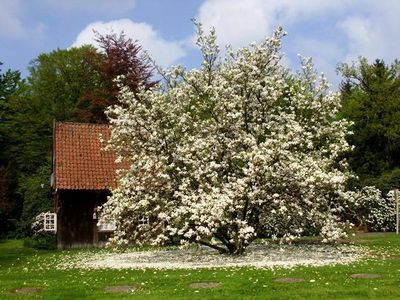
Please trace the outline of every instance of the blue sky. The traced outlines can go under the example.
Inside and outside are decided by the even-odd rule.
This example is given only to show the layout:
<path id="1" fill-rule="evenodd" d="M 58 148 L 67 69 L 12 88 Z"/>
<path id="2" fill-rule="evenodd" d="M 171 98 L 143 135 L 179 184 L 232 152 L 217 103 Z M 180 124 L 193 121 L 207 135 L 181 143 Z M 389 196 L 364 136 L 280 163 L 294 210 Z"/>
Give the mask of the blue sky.
<path id="1" fill-rule="evenodd" d="M 335 73 L 337 62 L 351 62 L 361 55 L 371 60 L 379 57 L 389 63 L 399 56 L 400 42 L 399 36 L 400 26 L 400 1 L 394 0 L 217 0 L 0 0 L 0 61 L 4 62 L 3 69 L 18 69 L 26 76 L 29 62 L 40 53 L 94 42 L 92 28 L 104 34 L 112 28 L 116 33 L 122 30 L 149 51 L 159 64 L 165 67 L 178 64 L 191 68 L 200 66 L 200 56 L 193 43 L 194 27 L 190 19 L 194 17 L 203 23 L 206 29 L 211 26 L 216 27 L 220 45 L 231 44 L 235 47 L 244 46 L 253 41 L 259 41 L 270 35 L 277 26 L 283 26 L 289 35 L 284 39 L 283 50 L 286 54 L 284 62 L 287 66 L 294 69 L 298 68 L 297 54 L 313 57 L 317 70 L 326 74 L 335 87 L 341 79 Z"/>

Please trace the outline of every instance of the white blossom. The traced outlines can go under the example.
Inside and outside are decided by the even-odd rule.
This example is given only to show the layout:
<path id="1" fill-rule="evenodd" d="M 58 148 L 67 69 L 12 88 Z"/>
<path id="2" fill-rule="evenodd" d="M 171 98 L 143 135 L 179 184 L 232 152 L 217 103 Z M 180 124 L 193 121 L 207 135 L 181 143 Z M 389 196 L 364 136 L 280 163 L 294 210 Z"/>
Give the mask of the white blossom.
<path id="1" fill-rule="evenodd" d="M 345 216 L 349 220 L 353 221 L 356 226 L 373 231 L 389 231 L 395 229 L 395 219 L 396 205 L 394 197 L 394 191 L 389 192 L 385 198 L 380 190 L 373 186 L 366 186 L 361 189 L 354 191 L 348 191 L 341 195 L 344 200 L 341 214 Z"/>
<path id="2" fill-rule="evenodd" d="M 31 229 L 33 234 L 33 236 L 54 235 L 56 233 L 53 231 L 46 231 L 45 228 L 44 224 L 45 222 L 45 217 L 48 213 L 49 214 L 51 213 L 47 211 L 48 212 L 42 212 L 37 215 L 34 219 L 31 225 Z"/>
<path id="3" fill-rule="evenodd" d="M 342 235 L 336 232 L 341 226 L 334 213 L 342 208 L 339 199 L 349 175 L 343 154 L 351 149 L 345 139 L 348 132 L 349 122 L 335 118 L 340 106 L 339 94 L 328 92 L 329 85 L 323 76 L 318 79 L 310 59 L 302 59 L 302 73 L 292 74 L 281 65 L 281 38 L 286 34 L 281 28 L 260 44 L 254 44 L 236 51 L 228 50 L 225 58 L 220 58 L 214 29 L 209 35 L 204 35 L 199 23 L 197 43 L 205 59 L 199 70 L 187 71 L 179 66 L 163 73 L 165 81 L 154 88 L 134 93 L 124 86 L 120 91 L 120 104 L 109 107 L 107 113 L 113 129 L 108 147 L 117 153 L 120 160 L 132 163 L 128 172 L 122 172 L 119 184 L 103 207 L 102 218 L 116 222 L 117 228 L 111 242 L 118 246 L 133 242 L 165 243 L 178 236 L 184 243 L 193 242 L 211 246 L 223 252 L 239 254 L 258 236 L 282 237 L 289 241 L 303 233 L 321 233 L 330 240 Z M 137 225 L 138 217 L 148 217 L 151 226 L 145 229 Z"/>

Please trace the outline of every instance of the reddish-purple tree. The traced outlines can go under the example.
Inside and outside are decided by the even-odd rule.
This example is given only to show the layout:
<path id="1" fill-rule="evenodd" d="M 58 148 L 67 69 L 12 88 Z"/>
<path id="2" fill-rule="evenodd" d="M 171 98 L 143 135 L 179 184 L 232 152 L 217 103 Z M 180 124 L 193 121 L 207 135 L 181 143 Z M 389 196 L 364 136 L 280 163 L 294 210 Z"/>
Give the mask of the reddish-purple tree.
<path id="1" fill-rule="evenodd" d="M 102 51 L 104 58 L 99 60 L 94 60 L 91 62 L 99 74 L 99 88 L 88 92 L 84 95 L 83 100 L 90 102 L 90 117 L 87 121 L 99 123 L 107 122 L 104 112 L 105 108 L 116 102 L 117 97 L 119 90 L 117 84 L 114 80 L 117 76 L 123 75 L 122 83 L 133 91 L 137 89 L 139 85 L 143 85 L 147 87 L 153 86 L 155 82 L 151 80 L 153 69 L 148 59 L 143 56 L 142 49 L 138 42 L 126 37 L 122 31 L 119 35 L 113 33 L 102 35 L 95 31 L 96 36 L 95 39 Z"/>

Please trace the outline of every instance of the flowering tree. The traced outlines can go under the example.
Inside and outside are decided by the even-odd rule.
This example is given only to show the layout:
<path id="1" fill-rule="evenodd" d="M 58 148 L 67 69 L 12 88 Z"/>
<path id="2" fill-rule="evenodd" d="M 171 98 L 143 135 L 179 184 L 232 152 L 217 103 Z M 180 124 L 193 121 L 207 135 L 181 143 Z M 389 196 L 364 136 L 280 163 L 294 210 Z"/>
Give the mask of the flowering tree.
<path id="1" fill-rule="evenodd" d="M 342 198 L 344 201 L 342 219 L 350 220 L 355 226 L 367 229 L 370 231 L 389 231 L 395 229 L 396 213 L 396 203 L 394 197 L 394 190 L 390 191 L 385 198 L 380 190 L 373 186 L 366 186 L 361 189 L 353 191 L 347 191 L 343 193 Z"/>
<path id="2" fill-rule="evenodd" d="M 45 212 L 42 212 L 37 215 L 34 219 L 31 225 L 31 230 L 33 234 L 33 236 L 40 236 L 51 235 L 55 235 L 55 231 L 53 231 L 45 230 L 45 219 L 47 214 L 51 214 L 50 213 L 49 211 Z"/>
<path id="3" fill-rule="evenodd" d="M 115 221 L 117 228 L 111 241 L 117 245 L 124 245 L 131 241 L 141 242 L 164 243 L 176 235 L 184 242 L 192 242 L 212 247 L 223 253 L 240 254 L 258 235 L 280 237 L 291 240 L 305 232 L 322 233 L 331 239 L 339 237 L 342 233 L 336 212 L 340 210 L 338 196 L 344 189 L 344 184 L 349 175 L 342 154 L 350 149 L 345 139 L 349 124 L 346 120 L 338 120 L 334 118 L 341 104 L 337 94 L 328 92 L 328 83 L 322 75 L 318 82 L 310 59 L 301 59 L 303 72 L 292 75 L 281 65 L 281 38 L 286 34 L 279 28 L 272 37 L 260 43 L 234 51 L 227 47 L 225 59 L 220 58 L 214 29 L 206 36 L 199 24 L 197 43 L 201 50 L 204 60 L 199 70 L 186 71 L 180 66 L 163 73 L 165 83 L 155 88 L 134 93 L 124 86 L 120 91 L 120 104 L 109 107 L 107 113 L 113 129 L 108 148 L 116 151 L 120 160 L 127 160 L 133 164 L 124 175 L 103 208 L 102 219 Z"/>

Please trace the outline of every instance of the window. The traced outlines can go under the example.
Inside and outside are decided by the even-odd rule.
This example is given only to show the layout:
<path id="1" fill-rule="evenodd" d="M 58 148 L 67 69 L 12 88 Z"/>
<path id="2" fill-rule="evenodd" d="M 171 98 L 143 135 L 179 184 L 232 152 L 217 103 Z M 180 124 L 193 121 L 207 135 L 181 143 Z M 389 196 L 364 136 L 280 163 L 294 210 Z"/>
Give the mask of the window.
<path id="1" fill-rule="evenodd" d="M 101 232 L 110 232 L 115 230 L 116 228 L 116 227 L 115 223 L 111 223 L 99 222 L 98 225 L 98 231 Z"/>
<path id="2" fill-rule="evenodd" d="M 140 217 L 139 217 L 138 221 L 138 225 L 143 225 L 141 226 L 149 225 L 149 218 L 146 216 L 142 216 Z"/>
<path id="3" fill-rule="evenodd" d="M 56 232 L 57 230 L 57 214 L 55 213 L 45 213 L 44 218 L 44 231 Z"/>

